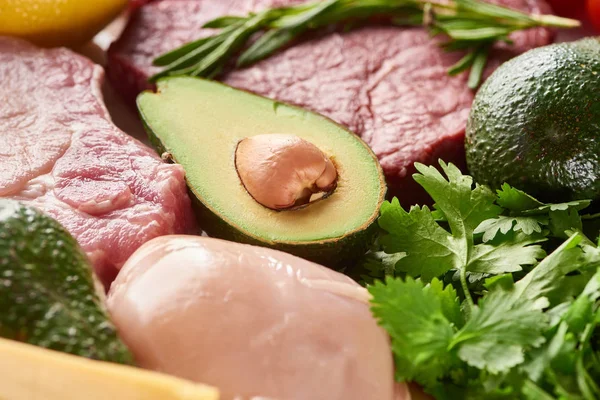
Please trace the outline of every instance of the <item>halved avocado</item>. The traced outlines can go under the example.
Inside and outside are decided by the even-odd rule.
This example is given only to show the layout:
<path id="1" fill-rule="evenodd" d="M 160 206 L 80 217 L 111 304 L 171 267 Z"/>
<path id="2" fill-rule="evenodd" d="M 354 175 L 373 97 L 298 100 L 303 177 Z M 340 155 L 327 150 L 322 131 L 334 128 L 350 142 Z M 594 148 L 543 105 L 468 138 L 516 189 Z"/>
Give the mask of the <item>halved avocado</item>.
<path id="1" fill-rule="evenodd" d="M 327 118 L 309 111 L 236 89 L 217 82 L 187 77 L 170 77 L 157 82 L 157 93 L 143 92 L 137 99 L 138 107 L 150 138 L 157 151 L 183 166 L 201 226 L 211 236 L 279 249 L 336 268 L 341 268 L 366 250 L 376 229 L 376 219 L 385 196 L 386 188 L 382 170 L 374 154 L 360 138 Z M 235 155 L 238 144 L 243 138 L 273 133 L 295 135 L 315 145 L 335 163 L 338 175 L 336 188 L 327 198 L 308 204 L 305 208 L 277 211 L 261 205 L 247 192 L 236 170 Z"/>

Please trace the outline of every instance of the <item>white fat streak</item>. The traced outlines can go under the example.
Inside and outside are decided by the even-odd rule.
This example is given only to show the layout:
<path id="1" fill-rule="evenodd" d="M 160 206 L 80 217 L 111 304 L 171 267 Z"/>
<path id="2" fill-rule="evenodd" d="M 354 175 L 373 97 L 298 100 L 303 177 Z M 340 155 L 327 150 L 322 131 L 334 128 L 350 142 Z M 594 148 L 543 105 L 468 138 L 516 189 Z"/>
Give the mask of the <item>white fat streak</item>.
<path id="1" fill-rule="evenodd" d="M 50 174 L 45 174 L 34 178 L 27 182 L 27 183 L 20 192 L 15 195 L 10 197 L 18 200 L 34 200 L 45 195 L 49 191 L 54 189 L 55 182 L 54 177 Z"/>

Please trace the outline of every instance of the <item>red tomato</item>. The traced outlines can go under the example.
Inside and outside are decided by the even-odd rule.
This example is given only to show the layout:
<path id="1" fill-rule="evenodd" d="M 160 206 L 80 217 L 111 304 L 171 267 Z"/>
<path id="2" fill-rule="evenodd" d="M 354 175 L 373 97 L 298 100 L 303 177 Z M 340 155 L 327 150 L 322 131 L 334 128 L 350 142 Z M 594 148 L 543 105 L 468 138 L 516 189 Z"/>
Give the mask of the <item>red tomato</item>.
<path id="1" fill-rule="evenodd" d="M 590 20 L 598 31 L 600 31 L 600 0 L 587 0 L 587 7 L 588 15 Z"/>

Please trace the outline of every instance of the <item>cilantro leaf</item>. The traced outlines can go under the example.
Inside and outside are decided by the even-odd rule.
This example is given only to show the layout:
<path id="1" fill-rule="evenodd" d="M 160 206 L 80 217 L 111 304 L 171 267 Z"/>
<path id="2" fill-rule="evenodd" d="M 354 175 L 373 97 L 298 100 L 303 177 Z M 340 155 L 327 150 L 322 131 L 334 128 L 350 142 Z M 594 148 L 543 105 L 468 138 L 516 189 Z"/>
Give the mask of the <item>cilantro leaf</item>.
<path id="1" fill-rule="evenodd" d="M 405 280 L 387 277 L 385 284 L 378 282 L 367 288 L 372 295 L 371 306 L 372 312 L 382 327 L 386 329 L 392 340 L 392 348 L 396 361 L 396 373 L 399 380 L 416 380 L 422 383 L 432 383 L 444 375 L 454 362 L 452 354 L 448 352 L 448 346 L 455 331 L 454 325 L 448 317 L 454 319 L 459 310 L 457 301 L 451 301 L 451 292 L 440 292 L 438 280 L 433 280 L 432 286 L 426 286 L 420 281 L 416 281 L 411 278 Z"/>
<path id="2" fill-rule="evenodd" d="M 569 330 L 577 335 L 582 334 L 587 325 L 593 322 L 595 317 L 595 303 L 600 297 L 600 269 L 592 276 L 592 277 L 581 293 L 571 305 L 563 317 L 564 321 L 568 324 Z"/>
<path id="3" fill-rule="evenodd" d="M 547 225 L 549 220 L 547 217 L 541 216 L 507 216 L 501 215 L 496 218 L 483 221 L 474 231 L 475 235 L 483 233 L 482 241 L 488 242 L 494 239 L 498 233 L 506 234 L 510 231 L 518 232 L 522 232 L 529 235 L 542 232 L 542 225 Z"/>
<path id="4" fill-rule="evenodd" d="M 562 304 L 570 301 L 581 293 L 594 272 L 591 270 L 587 271 L 577 271 L 576 273 L 572 273 L 564 277 L 557 282 L 554 288 L 547 296 L 551 306 Z"/>
<path id="5" fill-rule="evenodd" d="M 402 271 L 410 271 L 412 276 L 420 276 L 427 281 L 446 272 L 447 270 L 460 267 L 459 255 L 455 252 L 457 247 L 456 242 L 448 232 L 438 225 L 427 206 L 420 208 L 416 206 L 411 207 L 410 212 L 406 212 L 400 205 L 395 197 L 391 203 L 386 202 L 382 205 L 379 226 L 386 231 L 380 238 L 384 251 L 389 254 L 403 252 L 408 255 L 398 260 L 397 268 Z"/>
<path id="6" fill-rule="evenodd" d="M 600 387 L 596 384 L 600 378 L 600 365 L 597 356 L 591 348 L 590 342 L 594 328 L 600 321 L 596 320 L 600 304 L 596 303 L 600 295 L 600 268 L 598 268 L 578 297 L 568 305 L 566 311 L 561 311 L 562 315 L 557 328 L 548 332 L 549 342 L 544 346 L 529 353 L 530 360 L 524 365 L 523 370 L 533 382 L 542 387 L 548 387 L 568 398 L 581 398 L 580 393 L 584 398 L 594 399 L 600 397 Z M 565 309 L 561 304 L 559 307 Z"/>
<path id="7" fill-rule="evenodd" d="M 534 382 L 538 382 L 549 365 L 552 361 L 559 353 L 565 342 L 565 338 L 568 330 L 568 325 L 564 322 L 562 322 L 556 331 L 551 340 L 542 347 L 534 350 L 529 355 L 531 359 L 524 365 L 523 370 L 528 374 L 530 379 Z"/>
<path id="8" fill-rule="evenodd" d="M 534 383 L 528 379 L 523 386 L 522 390 L 522 394 L 526 400 L 555 400 L 556 398 L 538 386 Z"/>
<path id="9" fill-rule="evenodd" d="M 441 309 L 444 316 L 458 328 L 462 327 L 464 323 L 462 315 L 460 311 L 460 303 L 456 291 L 452 285 L 448 285 L 444 288 L 443 282 L 437 279 L 433 279 L 424 289 L 425 292 L 430 292 L 440 299 Z"/>
<path id="10" fill-rule="evenodd" d="M 474 233 L 483 233 L 482 241 L 486 242 L 493 239 L 500 232 L 506 234 L 509 230 L 520 231 L 529 234 L 542 232 L 542 225 L 549 225 L 551 236 L 565 239 L 569 236 L 566 232 L 570 230 L 582 231 L 582 221 L 579 211 L 589 206 L 591 202 L 590 200 L 579 200 L 554 204 L 545 204 L 520 190 L 512 187 L 505 183 L 497 193 L 497 203 L 508 211 L 508 215 L 502 215 L 494 219 L 482 222 L 476 229 Z"/>
<path id="11" fill-rule="evenodd" d="M 529 215 L 544 214 L 553 211 L 566 210 L 573 208 L 579 211 L 589 206 L 591 202 L 590 200 L 577 200 L 568 202 L 552 204 L 546 204 L 541 202 L 528 194 L 505 183 L 497 193 L 497 202 L 500 206 L 509 210 L 514 215 Z"/>
<path id="12" fill-rule="evenodd" d="M 471 177 L 463 174 L 453 165 L 440 161 L 440 165 L 446 177 L 434 167 L 427 167 L 421 164 L 415 164 L 420 173 L 414 175 L 414 179 L 425 188 L 435 201 L 436 211 L 435 215 L 428 207 L 413 206 L 407 213 L 400 205 L 397 199 L 382 204 L 379 225 L 384 232 L 379 239 L 384 251 L 389 254 L 402 253 L 407 254 L 396 263 L 396 269 L 427 281 L 453 270 L 457 271 L 463 294 L 467 298 L 469 305 L 473 303 L 467 279 L 471 278 L 480 281 L 492 274 L 520 271 L 523 265 L 535 264 L 544 254 L 540 246 L 535 244 L 542 240 L 539 236 L 508 233 L 510 229 L 503 227 L 497 228 L 506 235 L 494 243 L 491 238 L 484 244 L 475 244 L 474 232 L 485 221 L 493 220 L 498 217 L 502 209 L 494 203 L 498 197 L 486 186 L 474 185 Z M 529 231 L 542 229 L 537 226 L 531 227 L 527 220 L 546 221 L 541 217 L 523 217 L 519 222 L 519 229 Z M 442 215 L 450 231 L 442 227 L 435 218 Z M 514 221 L 509 220 L 511 229 Z"/>
<path id="13" fill-rule="evenodd" d="M 497 202 L 500 206 L 514 212 L 519 212 L 537 208 L 544 205 L 543 203 L 522 191 L 512 187 L 505 182 L 497 192 L 498 199 Z"/>
<path id="14" fill-rule="evenodd" d="M 522 398 L 549 399 L 562 398 L 585 399 L 600 398 L 600 256 L 600 249 L 582 233 L 584 226 L 579 211 L 590 205 L 588 199 L 556 204 L 546 204 L 523 192 L 506 184 L 495 194 L 486 187 L 474 184 L 471 177 L 464 175 L 454 166 L 440 161 L 441 170 L 417 164 L 414 178 L 433 198 L 435 208 L 413 206 L 409 211 L 403 210 L 396 198 L 382 205 L 379 221 L 382 232 L 378 242 L 385 253 L 372 251 L 366 260 L 366 270 L 376 283 L 368 289 L 372 296 L 372 310 L 378 321 L 390 334 L 399 380 L 417 380 L 429 392 L 442 399 Z M 556 248 L 557 238 L 567 239 Z M 447 286 L 437 279 L 439 275 L 447 282 Z M 380 282 L 385 275 L 397 275 Z M 585 218 L 587 224 L 597 216 Z"/>
<path id="15" fill-rule="evenodd" d="M 541 206 L 534 209 L 526 210 L 521 213 L 524 215 L 528 215 L 543 214 L 552 211 L 564 211 L 572 208 L 578 211 L 584 209 L 590 205 L 591 201 L 589 200 L 577 200 L 575 201 L 567 202 L 563 203 L 545 204 Z"/>
<path id="16" fill-rule="evenodd" d="M 484 220 L 496 217 L 503 210 L 495 204 L 496 196 L 487 186 L 476 185 L 473 189 L 473 179 L 467 175 L 463 175 L 456 166 L 440 161 L 440 166 L 448 178 L 444 178 L 440 172 L 433 166 L 427 166 L 415 162 L 415 167 L 420 173 L 413 176 L 415 180 L 426 190 L 435 202 L 436 208 L 442 211 L 450 226 L 453 236 L 458 237 L 467 237 L 472 236 L 474 229 Z"/>
<path id="17" fill-rule="evenodd" d="M 554 290 L 560 287 L 561 278 L 570 273 L 578 269 L 584 269 L 596 264 L 600 259 L 600 254 L 592 251 L 585 252 L 583 248 L 577 245 L 582 241 L 582 234 L 575 233 L 554 251 L 546 257 L 522 279 L 515 284 L 515 289 L 518 295 L 526 299 L 534 300 L 534 299 L 547 296 Z"/>
<path id="18" fill-rule="evenodd" d="M 344 272 L 365 287 L 368 284 L 373 284 L 376 279 L 384 280 L 386 276 L 398 276 L 396 265 L 399 260 L 407 255 L 401 252 L 392 254 L 388 254 L 382 251 L 369 251 L 356 263 Z"/>
<path id="19" fill-rule="evenodd" d="M 452 343 L 451 347 L 458 346 L 458 356 L 468 364 L 477 368 L 487 370 L 493 374 L 504 372 L 515 366 L 524 362 L 524 350 L 529 347 L 536 347 L 542 344 L 545 340 L 542 333 L 547 323 L 547 319 L 537 302 L 520 299 L 514 289 L 507 291 L 500 286 L 495 286 L 479 303 L 471 312 L 471 317 L 457 334 Z"/>
<path id="20" fill-rule="evenodd" d="M 568 208 L 565 210 L 553 210 L 549 211 L 550 220 L 549 227 L 554 237 L 564 238 L 568 237 L 567 231 L 582 231 L 582 220 L 576 208 Z"/>
<path id="21" fill-rule="evenodd" d="M 502 210 L 494 204 L 496 198 L 491 190 L 484 186 L 474 186 L 471 176 L 464 175 L 452 164 L 446 164 L 440 161 L 440 166 L 446 175 L 447 179 L 434 167 L 427 167 L 421 164 L 415 164 L 420 174 L 414 174 L 414 179 L 425 188 L 434 200 L 439 214 L 444 216 L 452 232 L 447 231 L 439 225 L 429 208 L 413 206 L 408 213 L 402 208 L 396 198 L 391 203 L 387 202 L 382 205 L 379 226 L 386 231 L 380 238 L 385 253 L 405 252 L 407 256 L 398 261 L 397 267 L 402 271 L 411 271 L 412 276 L 421 276 L 426 282 L 452 269 L 464 270 L 469 262 L 468 258 L 473 244 L 473 231 L 483 221 L 497 216 Z M 483 261 L 485 248 L 479 255 Z M 480 269 L 485 264 L 479 263 Z"/>
<path id="22" fill-rule="evenodd" d="M 494 245 L 488 244 L 481 244 L 474 246 L 469 262 L 465 269 L 470 272 L 477 272 L 491 274 L 502 274 L 508 272 L 514 272 L 522 270 L 521 265 L 532 265 L 545 256 L 545 251 L 538 245 L 530 245 L 545 240 L 544 238 L 538 238 L 530 236 L 513 233 L 499 243 Z"/>

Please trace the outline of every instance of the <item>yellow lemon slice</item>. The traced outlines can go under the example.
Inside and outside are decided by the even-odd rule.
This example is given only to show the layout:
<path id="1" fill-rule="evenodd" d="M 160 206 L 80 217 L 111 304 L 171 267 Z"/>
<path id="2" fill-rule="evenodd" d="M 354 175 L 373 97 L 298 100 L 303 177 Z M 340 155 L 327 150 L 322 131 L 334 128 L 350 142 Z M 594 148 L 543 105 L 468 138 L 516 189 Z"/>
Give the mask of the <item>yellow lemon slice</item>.
<path id="1" fill-rule="evenodd" d="M 49 47 L 58 46 L 77 46 L 85 43 L 118 15 L 127 5 L 128 0 L 0 0 L 0 35 L 21 37 L 41 46 Z"/>

